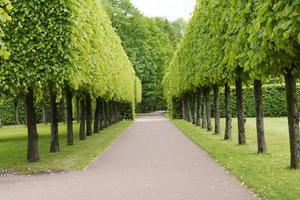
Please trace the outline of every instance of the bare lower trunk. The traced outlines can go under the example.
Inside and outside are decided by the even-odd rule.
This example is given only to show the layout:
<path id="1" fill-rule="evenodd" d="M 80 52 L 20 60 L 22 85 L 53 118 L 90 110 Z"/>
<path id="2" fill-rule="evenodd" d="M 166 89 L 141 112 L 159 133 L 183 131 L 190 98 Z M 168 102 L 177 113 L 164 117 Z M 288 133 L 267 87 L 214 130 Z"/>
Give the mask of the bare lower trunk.
<path id="1" fill-rule="evenodd" d="M 215 110 L 214 114 L 215 122 L 215 128 L 214 133 L 219 135 L 220 133 L 221 135 L 220 124 L 220 100 L 219 89 L 218 85 L 214 85 L 214 102 Z"/>
<path id="2" fill-rule="evenodd" d="M 197 125 L 195 124 L 197 124 L 198 114 L 198 96 L 196 91 L 194 94 L 194 100 L 193 98 L 194 102 L 194 106 L 193 113 L 194 114 L 193 119 L 193 124 Z"/>
<path id="3" fill-rule="evenodd" d="M 255 80 L 254 83 L 254 91 L 256 110 L 256 121 L 257 137 L 258 153 L 262 153 L 263 154 L 267 152 L 267 148 L 265 140 L 264 123 L 263 104 L 262 88 L 262 84 L 260 80 Z"/>
<path id="4" fill-rule="evenodd" d="M 36 114 L 34 104 L 34 98 L 33 89 L 31 88 L 29 88 L 27 93 L 25 95 L 26 117 L 27 121 L 28 141 L 27 150 L 27 160 L 30 162 L 34 162 L 38 160 L 39 160 L 38 141 L 38 136 L 36 122 Z"/>
<path id="5" fill-rule="evenodd" d="M 103 128 L 107 128 L 108 126 L 107 117 L 108 119 L 107 112 L 107 107 L 106 109 L 107 104 L 103 99 L 102 104 L 103 106 L 102 107 L 103 111 L 102 109 L 103 119 Z"/>
<path id="6" fill-rule="evenodd" d="M 94 116 L 94 133 L 99 133 L 99 111 L 100 107 L 99 109 L 100 104 L 99 103 L 100 99 L 98 97 L 96 100 L 96 106 Z"/>
<path id="7" fill-rule="evenodd" d="M 231 139 L 232 135 L 232 124 L 231 107 L 231 101 L 230 88 L 229 84 L 226 83 L 225 86 L 225 111 L 226 119 L 225 130 L 225 134 L 224 139 L 226 140 Z"/>
<path id="8" fill-rule="evenodd" d="M 87 136 L 91 136 L 92 134 L 92 102 L 90 94 L 86 95 L 86 134 Z"/>
<path id="9" fill-rule="evenodd" d="M 207 103 L 206 100 L 207 102 L 206 93 L 206 88 L 203 88 L 202 95 L 203 93 L 202 98 L 203 96 L 202 101 L 202 128 L 205 129 L 207 128 L 207 110 L 206 105 L 207 107 Z"/>
<path id="10" fill-rule="evenodd" d="M 51 141 L 50 152 L 52 153 L 56 153 L 60 151 L 59 145 L 58 128 L 57 108 L 56 97 L 56 93 L 53 88 L 54 87 L 50 87 L 50 97 L 51 115 Z"/>
<path id="11" fill-rule="evenodd" d="M 77 123 L 80 123 L 80 100 L 77 96 L 76 101 L 76 119 Z"/>
<path id="12" fill-rule="evenodd" d="M 236 87 L 237 111 L 238 129 L 238 143 L 241 145 L 246 144 L 245 126 L 244 109 L 243 99 L 243 95 L 242 80 L 239 78 L 237 78 L 236 81 Z"/>
<path id="13" fill-rule="evenodd" d="M 66 104 L 67 122 L 67 143 L 68 145 L 72 145 L 74 144 L 73 127 L 73 111 L 72 98 L 73 96 L 69 86 L 67 86 L 66 89 Z"/>
<path id="14" fill-rule="evenodd" d="M 207 117 L 207 131 L 212 131 L 211 116 L 211 112 L 210 97 L 210 87 L 207 87 L 206 94 L 206 101 Z"/>
<path id="15" fill-rule="evenodd" d="M 181 100 L 182 108 L 182 117 L 185 121 L 186 120 L 185 113 L 186 113 L 185 108 L 185 103 L 184 98 L 183 96 Z"/>
<path id="16" fill-rule="evenodd" d="M 82 99 L 80 101 L 80 127 L 79 138 L 80 140 L 84 140 L 86 139 L 85 124 L 86 111 L 85 108 L 86 110 L 85 100 L 83 96 Z"/>
<path id="17" fill-rule="evenodd" d="M 290 140 L 290 146 L 291 164 L 291 168 L 295 169 L 299 169 L 300 167 L 300 142 L 299 123 L 298 102 L 297 98 L 296 87 L 296 83 L 297 81 L 294 74 L 293 73 L 292 69 L 288 69 L 285 75 L 286 91 L 287 102 L 288 116 L 289 136 Z"/>
<path id="18" fill-rule="evenodd" d="M 188 121 L 191 122 L 192 122 L 192 112 L 191 97 L 189 93 L 188 98 L 188 103 L 187 101 L 188 105 Z"/>
<path id="19" fill-rule="evenodd" d="M 203 104 L 202 99 L 202 89 L 199 89 L 198 92 L 197 96 L 198 98 L 198 113 L 197 126 L 201 126 L 203 124 L 201 123 L 202 117 L 202 102 Z"/>
<path id="20" fill-rule="evenodd" d="M 43 121 L 46 126 L 48 123 L 48 111 L 46 105 L 43 105 L 42 110 L 43 114 L 42 112 L 43 116 Z"/>

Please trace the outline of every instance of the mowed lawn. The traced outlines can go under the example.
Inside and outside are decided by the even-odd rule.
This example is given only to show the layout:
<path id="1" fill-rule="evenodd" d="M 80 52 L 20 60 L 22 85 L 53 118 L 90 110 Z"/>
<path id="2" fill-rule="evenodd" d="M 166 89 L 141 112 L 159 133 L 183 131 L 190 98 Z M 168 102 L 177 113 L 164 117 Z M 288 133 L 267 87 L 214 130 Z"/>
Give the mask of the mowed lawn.
<path id="1" fill-rule="evenodd" d="M 237 124 L 236 120 L 233 120 L 233 139 L 230 141 L 224 141 L 223 139 L 224 127 L 225 123 L 223 118 L 222 123 L 222 136 L 213 135 L 202 129 L 182 120 L 170 120 L 198 145 L 208 152 L 211 156 L 235 176 L 244 184 L 256 193 L 261 199 L 276 200 L 300 200 L 300 170 L 293 170 L 289 169 L 289 165 L 290 159 L 287 120 L 286 118 L 265 118 L 266 141 L 268 146 L 268 153 L 265 155 L 260 155 L 256 154 L 257 150 L 256 137 L 255 119 L 251 118 L 250 120 L 248 117 L 246 124 L 247 145 L 243 146 L 238 146 L 237 131 Z"/>
<path id="2" fill-rule="evenodd" d="M 79 133 L 79 124 L 74 124 L 74 146 L 66 146 L 66 124 L 60 124 L 59 127 L 60 153 L 49 153 L 50 145 L 50 125 L 38 125 L 39 141 L 39 151 L 41 160 L 35 163 L 30 163 L 26 161 L 27 143 L 27 131 L 26 127 L 5 127 L 0 129 L 0 169 L 13 169 L 20 173 L 36 173 L 65 170 L 82 170 L 109 147 L 127 128 L 131 125 L 132 121 L 123 121 L 108 128 L 102 131 L 98 134 L 94 134 L 83 141 L 79 141 L 78 131 Z"/>

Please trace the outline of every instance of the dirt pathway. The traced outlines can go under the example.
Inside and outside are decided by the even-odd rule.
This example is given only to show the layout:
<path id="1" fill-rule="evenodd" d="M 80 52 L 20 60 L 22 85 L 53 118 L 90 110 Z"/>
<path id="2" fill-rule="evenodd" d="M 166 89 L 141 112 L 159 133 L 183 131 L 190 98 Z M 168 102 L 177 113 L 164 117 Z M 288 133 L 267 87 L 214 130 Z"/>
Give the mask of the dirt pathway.
<path id="1" fill-rule="evenodd" d="M 17 200 L 21 199 L 30 200 L 100 200 L 219 200 L 246 200 L 255 199 L 254 195 L 245 189 L 241 184 L 214 161 L 202 150 L 194 144 L 173 125 L 167 120 L 160 115 L 152 115 L 138 119 L 120 139 L 106 152 L 89 167 L 83 172 L 72 172 L 57 174 L 38 176 L 22 176 L 0 177 L 0 200 Z"/>

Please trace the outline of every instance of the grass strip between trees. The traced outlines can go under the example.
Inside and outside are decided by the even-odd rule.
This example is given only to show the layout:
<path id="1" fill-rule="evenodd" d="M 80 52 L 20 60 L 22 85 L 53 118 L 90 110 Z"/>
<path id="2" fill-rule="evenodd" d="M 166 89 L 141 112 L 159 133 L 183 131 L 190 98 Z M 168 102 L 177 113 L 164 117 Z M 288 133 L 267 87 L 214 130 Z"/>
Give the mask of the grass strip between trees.
<path id="1" fill-rule="evenodd" d="M 59 134 L 61 152 L 56 154 L 49 153 L 50 129 L 50 125 L 38 125 L 39 141 L 39 145 L 41 157 L 41 161 L 34 163 L 29 163 L 26 159 L 26 152 L 27 144 L 26 127 L 14 128 L 16 127 L 6 127 L 0 130 L 0 147 L 1 151 L 0 158 L 0 168 L 5 169 L 13 169 L 22 174 L 45 173 L 53 171 L 70 170 L 82 170 L 107 149 L 132 123 L 132 121 L 123 121 L 103 130 L 98 134 L 94 134 L 83 141 L 79 141 L 79 137 L 78 132 L 79 128 L 79 124 L 74 124 L 74 146 L 67 146 L 66 129 L 66 125 L 64 124 L 60 125 Z"/>
<path id="2" fill-rule="evenodd" d="M 246 126 L 247 140 L 247 145 L 241 146 L 237 144 L 237 122 L 235 118 L 233 121 L 233 138 L 229 141 L 224 141 L 222 136 L 213 135 L 205 130 L 195 126 L 183 120 L 174 119 L 170 121 L 177 126 L 181 130 L 195 143 L 201 147 L 206 151 L 218 162 L 225 167 L 225 169 L 235 176 L 244 184 L 257 194 L 261 199 L 272 200 L 300 200 L 300 192 L 299 188 L 300 182 L 300 171 L 289 169 L 289 146 L 288 137 L 287 118 L 266 118 L 265 122 L 266 140 L 268 144 L 268 153 L 265 155 L 260 155 L 256 154 L 257 150 L 256 138 L 255 119 L 252 118 L 247 120 Z M 224 133 L 224 119 L 222 119 L 222 133 Z"/>

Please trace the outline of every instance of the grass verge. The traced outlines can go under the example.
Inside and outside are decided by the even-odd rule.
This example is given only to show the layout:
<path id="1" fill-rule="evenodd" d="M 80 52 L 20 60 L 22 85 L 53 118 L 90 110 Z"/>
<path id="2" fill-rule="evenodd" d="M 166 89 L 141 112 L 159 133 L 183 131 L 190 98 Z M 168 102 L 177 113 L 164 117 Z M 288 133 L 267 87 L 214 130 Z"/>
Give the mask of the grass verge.
<path id="1" fill-rule="evenodd" d="M 17 128 L 13 127 L 7 127 L 0 129 L 0 169 L 12 169 L 17 171 L 17 173 L 25 174 L 42 173 L 54 171 L 71 170 L 82 170 L 109 147 L 132 123 L 132 121 L 123 121 L 108 128 L 102 131 L 98 134 L 94 134 L 86 139 L 85 141 L 79 141 L 78 130 L 79 132 L 79 124 L 74 124 L 74 146 L 67 146 L 66 133 L 66 125 L 62 124 L 59 126 L 60 146 L 61 152 L 55 154 L 49 153 L 50 145 L 50 125 L 38 125 L 39 141 L 39 151 L 41 160 L 35 163 L 30 163 L 26 161 L 27 142 L 26 127 L 21 127 Z"/>
<path id="2" fill-rule="evenodd" d="M 256 154 L 257 151 L 256 138 L 255 119 L 247 119 L 246 127 L 247 145 L 241 146 L 237 144 L 237 124 L 236 120 L 233 120 L 233 139 L 229 141 L 224 141 L 222 136 L 213 135 L 202 129 L 182 120 L 170 120 L 193 141 L 205 150 L 217 161 L 249 188 L 255 192 L 261 199 L 272 200 L 300 200 L 300 170 L 297 171 L 289 169 L 289 147 L 287 121 L 285 118 L 265 118 L 266 141 L 268 146 L 268 153 L 265 155 L 260 155 Z M 222 125 L 224 125 L 224 120 L 222 120 Z M 221 130 L 225 130 L 223 126 Z"/>

